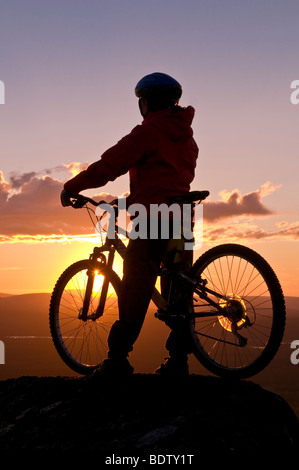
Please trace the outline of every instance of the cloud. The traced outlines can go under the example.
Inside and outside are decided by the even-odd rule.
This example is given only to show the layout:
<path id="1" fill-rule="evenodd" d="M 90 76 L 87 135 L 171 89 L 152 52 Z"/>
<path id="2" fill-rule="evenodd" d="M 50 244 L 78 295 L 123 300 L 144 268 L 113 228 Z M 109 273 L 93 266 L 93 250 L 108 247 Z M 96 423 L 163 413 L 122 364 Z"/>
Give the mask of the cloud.
<path id="1" fill-rule="evenodd" d="M 214 222 L 218 220 L 238 216 L 267 216 L 274 215 L 274 211 L 270 210 L 263 204 L 262 199 L 270 194 L 280 187 L 280 185 L 275 185 L 271 182 L 267 182 L 259 189 L 251 192 L 244 195 L 243 196 L 237 188 L 231 192 L 223 191 L 220 193 L 221 199 L 220 201 L 212 202 L 206 201 L 204 205 L 204 218 L 209 222 Z"/>
<path id="2" fill-rule="evenodd" d="M 77 162 L 73 162 L 69 164 L 64 166 L 66 170 L 68 170 L 71 174 L 72 177 L 76 176 L 77 174 L 88 167 L 89 163 L 87 162 L 83 163 Z"/>
<path id="3" fill-rule="evenodd" d="M 43 175 L 39 172 L 11 173 L 9 181 L 5 181 L 4 174 L 0 171 L 0 243 L 7 243 L 54 242 L 78 239 L 89 239 L 94 235 L 95 231 L 85 210 L 75 210 L 71 208 L 63 208 L 60 203 L 60 193 L 63 186 L 63 182 L 51 175 L 64 171 L 69 175 L 74 175 L 88 165 L 74 162 L 69 164 L 46 169 Z M 203 211 L 205 224 L 204 231 L 204 238 L 209 241 L 240 240 L 257 240 L 278 237 L 286 239 L 299 239 L 299 223 L 289 224 L 284 220 L 278 223 L 272 232 L 266 231 L 255 224 L 248 222 L 248 216 L 261 217 L 273 215 L 275 213 L 265 206 L 262 199 L 275 191 L 279 186 L 268 181 L 259 189 L 243 195 L 236 188 L 233 192 L 222 191 L 220 195 L 221 199 L 215 202 L 205 202 Z M 118 196 L 102 192 L 93 197 L 97 200 L 104 200 L 108 201 Z"/>
<path id="4" fill-rule="evenodd" d="M 218 243 L 231 242 L 245 241 L 249 242 L 255 240 L 257 241 L 267 239 L 292 240 L 294 241 L 299 240 L 299 222 L 295 222 L 289 225 L 284 223 L 280 230 L 266 230 L 253 223 L 245 222 L 238 222 L 230 224 L 224 226 L 219 224 L 207 226 L 204 230 L 204 238 L 207 243 L 213 243 L 217 241 Z"/>
<path id="5" fill-rule="evenodd" d="M 9 181 L 11 189 L 18 189 L 25 183 L 29 181 L 38 174 L 35 172 L 29 172 L 21 174 L 17 174 L 14 172 L 13 172 L 10 177 L 10 181 Z"/>
<path id="6" fill-rule="evenodd" d="M 63 172 L 67 174 L 71 177 L 73 177 L 83 170 L 86 169 L 89 164 L 88 162 L 83 163 L 79 162 L 72 162 L 68 164 L 59 165 L 52 168 L 47 168 L 38 172 L 34 171 L 22 173 L 16 172 L 11 172 L 9 177 L 9 181 L 6 183 L 10 189 L 14 192 L 19 190 L 24 184 L 29 182 L 35 177 L 40 177 L 48 175 L 51 175 Z M 1 173 L 3 178 L 4 180 L 3 173 Z M 0 183 L 1 185 L 1 178 Z"/>
<path id="7" fill-rule="evenodd" d="M 65 164 L 56 166 L 52 168 L 48 168 L 44 170 L 43 170 L 42 174 L 45 174 L 50 175 L 54 173 L 63 172 L 68 172 L 72 177 L 76 176 L 79 172 L 86 169 L 90 163 L 88 162 L 83 163 L 81 162 L 72 162 L 69 164 Z"/>
<path id="8" fill-rule="evenodd" d="M 7 199 L 10 191 L 10 187 L 9 183 L 6 182 L 2 171 L 0 171 L 0 207 Z"/>
<path id="9" fill-rule="evenodd" d="M 0 241 L 3 243 L 9 240 L 24 241 L 35 237 L 42 236 L 51 237 L 55 235 L 63 237 L 66 234 L 72 236 L 94 234 L 94 229 L 85 210 L 75 210 L 72 208 L 63 208 L 60 203 L 60 193 L 63 187 L 63 183 L 59 180 L 47 175 L 41 177 L 35 172 L 12 175 L 9 182 L 6 181 L 1 171 L 0 173 Z M 108 201 L 115 197 L 106 193 L 102 193 L 95 196 L 98 201 L 102 199 Z M 68 165 L 64 167 L 71 173 L 78 170 L 78 166 L 72 165 Z"/>

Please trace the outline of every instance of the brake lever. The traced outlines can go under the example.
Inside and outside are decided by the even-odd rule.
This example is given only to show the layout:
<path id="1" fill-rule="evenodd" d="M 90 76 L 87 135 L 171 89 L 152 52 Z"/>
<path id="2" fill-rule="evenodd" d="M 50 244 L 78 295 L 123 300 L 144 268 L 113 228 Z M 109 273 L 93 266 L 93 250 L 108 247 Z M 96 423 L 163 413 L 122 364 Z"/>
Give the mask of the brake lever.
<path id="1" fill-rule="evenodd" d="M 80 203 L 77 201 L 73 203 L 72 206 L 74 209 L 79 209 L 85 206 L 83 205 L 85 204 Z"/>
<path id="2" fill-rule="evenodd" d="M 72 207 L 76 209 L 81 208 L 85 205 L 86 205 L 86 201 L 84 197 L 76 197 L 76 200 L 74 197 L 74 201 L 72 203 Z"/>

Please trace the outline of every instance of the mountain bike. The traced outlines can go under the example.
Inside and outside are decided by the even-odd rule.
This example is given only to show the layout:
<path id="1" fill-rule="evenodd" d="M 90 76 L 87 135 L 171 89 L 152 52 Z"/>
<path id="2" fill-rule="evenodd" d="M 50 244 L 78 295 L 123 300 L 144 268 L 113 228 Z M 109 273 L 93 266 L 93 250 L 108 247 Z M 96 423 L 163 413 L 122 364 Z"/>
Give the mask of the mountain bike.
<path id="1" fill-rule="evenodd" d="M 163 297 L 157 286 L 151 298 L 157 308 L 156 317 L 167 323 L 171 316 L 178 315 L 186 322 L 192 345 L 192 352 L 198 361 L 209 371 L 218 376 L 233 379 L 241 379 L 251 377 L 264 369 L 272 360 L 278 351 L 284 332 L 286 314 L 284 296 L 279 282 L 273 270 L 265 259 L 255 251 L 241 244 L 224 244 L 211 248 L 200 256 L 187 272 L 172 272 L 162 267 L 159 276 L 169 276 L 171 287 L 168 298 Z M 118 297 L 121 285 L 121 278 L 115 271 L 113 265 L 116 252 L 123 258 L 126 251 L 126 244 L 121 238 L 116 223 L 113 235 L 108 230 L 101 246 L 96 246 L 88 259 L 81 260 L 68 267 L 60 276 L 51 295 L 49 318 L 51 334 L 56 349 L 63 361 L 74 371 L 83 375 L 89 375 L 96 369 L 107 355 L 107 339 L 111 326 L 118 317 Z M 77 195 L 73 200 L 73 207 L 78 208 L 85 207 L 89 213 L 97 214 L 89 205 L 97 206 L 103 203 L 81 195 Z M 199 204 L 209 195 L 209 191 L 193 191 L 178 200 L 180 203 Z M 193 300 L 184 312 L 178 308 L 180 300 L 187 296 Z M 110 203 L 117 213 L 117 199 Z M 174 245 L 180 244 L 182 240 L 171 240 Z M 177 246 L 176 251 L 179 258 L 182 249 Z"/>

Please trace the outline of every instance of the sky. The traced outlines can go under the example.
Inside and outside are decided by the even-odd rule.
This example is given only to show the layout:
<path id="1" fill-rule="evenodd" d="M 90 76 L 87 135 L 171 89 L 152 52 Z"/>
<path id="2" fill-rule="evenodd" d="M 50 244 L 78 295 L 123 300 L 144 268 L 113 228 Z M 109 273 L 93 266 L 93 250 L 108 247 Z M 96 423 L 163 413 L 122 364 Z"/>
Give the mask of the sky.
<path id="1" fill-rule="evenodd" d="M 210 195 L 204 205 L 203 245 L 196 256 L 217 244 L 229 242 L 242 243 L 261 253 L 274 269 L 286 295 L 298 296 L 299 272 L 299 207 L 298 184 L 299 156 L 299 104 L 292 104 L 292 82 L 299 80 L 298 39 L 299 4 L 297 0 L 208 0 L 50 0 L 0 0 L 0 81 L 4 84 L 5 104 L 0 104 L 0 293 L 50 292 L 62 271 L 72 262 L 88 256 L 94 245 L 89 236 L 95 233 L 86 212 L 61 207 L 59 197 L 64 182 L 89 164 L 99 159 L 102 153 L 142 121 L 133 88 L 142 76 L 158 71 L 173 75 L 183 86 L 182 106 L 193 105 L 196 111 L 192 127 L 200 151 L 192 189 L 209 189 Z M 102 188 L 84 193 L 90 195 L 105 193 L 120 196 L 128 191 L 128 174 Z"/>

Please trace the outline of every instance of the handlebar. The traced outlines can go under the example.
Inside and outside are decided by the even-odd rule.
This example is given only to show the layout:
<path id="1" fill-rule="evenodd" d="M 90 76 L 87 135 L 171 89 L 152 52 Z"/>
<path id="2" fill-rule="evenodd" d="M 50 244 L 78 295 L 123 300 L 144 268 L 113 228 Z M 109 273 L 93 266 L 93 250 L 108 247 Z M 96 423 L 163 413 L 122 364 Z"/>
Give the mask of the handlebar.
<path id="1" fill-rule="evenodd" d="M 102 205 L 107 204 L 113 208 L 115 216 L 115 220 L 118 219 L 119 211 L 118 202 L 119 204 L 119 199 L 117 198 L 109 202 L 104 200 L 96 201 L 90 197 L 79 194 L 72 194 L 64 190 L 61 193 L 61 202 L 63 206 L 70 206 L 76 209 L 81 208 L 85 206 L 89 214 L 90 210 L 94 212 L 98 220 L 101 221 L 107 212 L 103 207 L 104 212 L 100 217 L 92 209 L 88 208 L 87 203 L 97 207 Z M 196 200 L 197 204 L 208 197 L 210 191 L 192 191 L 184 195 L 173 198 L 168 198 L 168 203 L 191 204 L 195 205 Z M 126 234 L 126 231 L 123 232 Z"/>
<path id="2" fill-rule="evenodd" d="M 63 205 L 69 205 L 74 208 L 76 209 L 81 208 L 87 204 L 88 203 L 89 203 L 95 206 L 98 206 L 102 204 L 108 204 L 112 206 L 117 206 L 118 202 L 118 199 L 115 199 L 109 202 L 105 201 L 106 200 L 96 201 L 89 197 L 79 194 L 72 194 L 62 191 L 61 196 L 61 200 Z M 69 204 L 65 204 L 65 203 L 64 199 L 66 199 Z"/>
<path id="3" fill-rule="evenodd" d="M 91 205 L 98 206 L 101 202 L 105 202 L 103 201 L 98 202 L 89 197 L 78 194 L 71 199 L 74 199 L 75 204 L 78 203 L 84 205 L 88 203 L 93 204 Z"/>
<path id="4" fill-rule="evenodd" d="M 70 205 L 74 208 L 81 208 L 89 203 L 95 206 L 98 206 L 102 204 L 108 204 L 117 208 L 118 206 L 118 200 L 117 198 L 109 202 L 102 200 L 98 202 L 93 199 L 83 195 L 79 194 L 75 194 L 71 195 L 63 190 L 61 194 L 61 200 L 64 205 Z M 177 196 L 168 198 L 168 203 L 183 203 L 188 204 L 193 203 L 197 201 L 201 202 L 209 196 L 209 191 L 192 191 L 182 196 Z M 65 197 L 68 204 L 65 204 Z"/>

